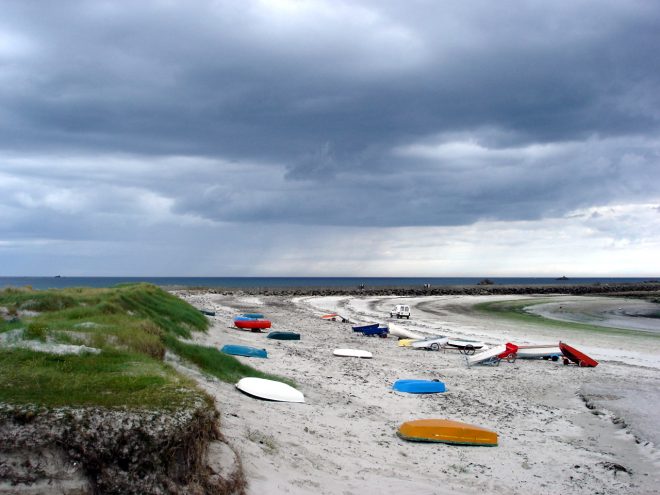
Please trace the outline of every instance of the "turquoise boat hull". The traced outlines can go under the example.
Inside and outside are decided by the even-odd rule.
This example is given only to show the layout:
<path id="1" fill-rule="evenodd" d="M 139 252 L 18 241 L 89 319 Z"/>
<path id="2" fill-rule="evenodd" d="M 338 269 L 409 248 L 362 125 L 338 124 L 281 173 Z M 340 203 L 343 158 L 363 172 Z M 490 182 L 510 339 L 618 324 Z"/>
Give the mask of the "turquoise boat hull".
<path id="1" fill-rule="evenodd" d="M 260 349 L 248 346 L 234 345 L 226 345 L 222 347 L 221 352 L 232 355 L 248 357 L 263 358 L 268 358 L 266 349 Z"/>

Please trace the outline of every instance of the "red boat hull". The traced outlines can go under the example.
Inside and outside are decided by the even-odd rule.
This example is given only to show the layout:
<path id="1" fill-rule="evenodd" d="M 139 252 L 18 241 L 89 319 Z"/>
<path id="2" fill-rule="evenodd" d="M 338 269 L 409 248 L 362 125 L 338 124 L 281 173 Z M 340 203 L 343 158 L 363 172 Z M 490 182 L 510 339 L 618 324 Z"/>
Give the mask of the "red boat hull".
<path id="1" fill-rule="evenodd" d="M 246 329 L 257 330 L 266 329 L 271 327 L 271 323 L 269 320 L 259 319 L 252 320 L 235 320 L 234 322 L 235 326 L 242 329 Z"/>
<path id="2" fill-rule="evenodd" d="M 497 356 L 498 358 L 503 359 L 511 358 L 518 350 L 518 346 L 514 344 L 510 343 L 505 343 L 506 350 Z"/>
<path id="3" fill-rule="evenodd" d="M 579 351 L 564 343 L 560 341 L 559 347 L 564 356 L 569 360 L 582 367 L 596 367 L 599 363 L 593 359 Z"/>

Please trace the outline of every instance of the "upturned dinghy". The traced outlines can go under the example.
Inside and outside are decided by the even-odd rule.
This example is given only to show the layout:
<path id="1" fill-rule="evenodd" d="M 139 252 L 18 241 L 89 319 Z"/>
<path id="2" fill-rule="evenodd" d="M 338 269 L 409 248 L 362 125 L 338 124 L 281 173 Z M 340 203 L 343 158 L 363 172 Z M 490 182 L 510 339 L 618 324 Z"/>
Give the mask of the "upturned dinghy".
<path id="1" fill-rule="evenodd" d="M 264 349 L 259 349 L 254 347 L 238 345 L 226 345 L 222 347 L 221 352 L 232 355 L 239 356 L 250 357 L 263 358 L 267 358 L 267 351 Z"/>
<path id="2" fill-rule="evenodd" d="M 372 353 L 368 351 L 355 349 L 336 349 L 332 352 L 335 356 L 346 357 L 353 357 L 369 359 L 373 357 Z"/>
<path id="3" fill-rule="evenodd" d="M 459 350 L 459 352 L 466 354 L 473 354 L 477 351 L 482 349 L 486 347 L 485 343 L 481 341 L 472 340 L 464 339 L 449 339 L 446 344 L 446 348 L 451 348 Z"/>
<path id="4" fill-rule="evenodd" d="M 442 393 L 446 391 L 445 385 L 443 382 L 430 380 L 408 379 L 401 379 L 394 382 L 392 389 L 396 391 L 404 392 L 414 394 L 421 394 Z"/>
<path id="5" fill-rule="evenodd" d="M 390 330 L 390 335 L 397 337 L 401 339 L 409 339 L 420 340 L 425 338 L 425 336 L 416 332 L 410 331 L 401 327 L 397 324 L 392 323 L 388 325 Z"/>
<path id="6" fill-rule="evenodd" d="M 268 339 L 285 340 L 300 340 L 300 333 L 281 331 L 272 331 L 267 336 Z"/>
<path id="7" fill-rule="evenodd" d="M 413 342 L 415 342 L 418 340 L 416 339 L 411 339 L 406 338 L 402 339 L 399 339 L 397 343 L 399 347 L 411 347 Z"/>
<path id="8" fill-rule="evenodd" d="M 378 336 L 384 338 L 386 338 L 389 332 L 389 328 L 386 326 L 383 327 L 377 326 L 374 328 L 370 328 L 363 331 L 362 330 L 363 335 L 368 336 Z"/>
<path id="9" fill-rule="evenodd" d="M 290 386 L 284 383 L 272 380 L 252 377 L 247 377 L 242 379 L 235 385 L 237 389 L 246 394 L 256 398 L 273 401 L 284 402 L 288 402 L 305 403 L 304 396 L 301 392 Z"/>
<path id="10" fill-rule="evenodd" d="M 422 340 L 418 340 L 411 343 L 411 347 L 416 348 L 428 349 L 431 350 L 438 351 L 440 348 L 445 347 L 449 339 L 441 336 Z"/>
<path id="11" fill-rule="evenodd" d="M 559 347 L 562 353 L 565 357 L 563 362 L 566 365 L 572 362 L 577 365 L 581 367 L 596 367 L 599 363 L 590 357 L 585 354 L 566 344 L 562 342 L 559 342 Z"/>
<path id="12" fill-rule="evenodd" d="M 354 332 L 365 332 L 374 330 L 378 328 L 379 327 L 379 323 L 374 323 L 376 324 L 359 325 L 351 327 Z"/>
<path id="13" fill-rule="evenodd" d="M 518 348 L 515 344 L 507 343 L 505 344 L 496 346 L 492 348 L 470 356 L 466 356 L 466 361 L 469 367 L 476 364 L 499 364 L 500 361 L 505 359 L 511 362 L 515 361 L 516 355 Z"/>
<path id="14" fill-rule="evenodd" d="M 241 329 L 258 330 L 266 329 L 271 327 L 271 321 L 261 318 L 254 318 L 244 315 L 238 315 L 234 320 L 234 324 L 236 327 Z"/>
<path id="15" fill-rule="evenodd" d="M 397 432 L 398 436 L 406 440 L 424 442 L 437 442 L 460 445 L 487 446 L 497 446 L 498 442 L 498 435 L 494 432 L 481 427 L 456 421 L 444 419 L 422 419 L 403 423 Z"/>
<path id="16" fill-rule="evenodd" d="M 523 346 L 518 346 L 517 358 L 524 359 L 551 359 L 556 362 L 562 355 L 561 351 L 557 345 L 527 345 Z"/>

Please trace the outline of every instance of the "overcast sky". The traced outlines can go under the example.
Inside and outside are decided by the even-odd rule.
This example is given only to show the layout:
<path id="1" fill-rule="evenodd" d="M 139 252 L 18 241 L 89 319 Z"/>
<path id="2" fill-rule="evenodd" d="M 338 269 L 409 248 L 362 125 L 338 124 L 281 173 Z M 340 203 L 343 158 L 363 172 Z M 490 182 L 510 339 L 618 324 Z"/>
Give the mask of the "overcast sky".
<path id="1" fill-rule="evenodd" d="M 49 1 L 3 0 L 0 4 L 0 275 L 289 276 L 660 276 L 660 1 L 580 1 L 291 1 Z"/>

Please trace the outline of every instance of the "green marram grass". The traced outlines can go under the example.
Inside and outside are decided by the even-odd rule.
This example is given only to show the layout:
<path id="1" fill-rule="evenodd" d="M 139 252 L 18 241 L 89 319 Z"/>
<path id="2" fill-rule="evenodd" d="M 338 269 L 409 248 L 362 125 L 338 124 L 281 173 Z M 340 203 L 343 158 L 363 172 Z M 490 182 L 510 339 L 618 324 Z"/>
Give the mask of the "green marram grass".
<path id="1" fill-rule="evenodd" d="M 184 301 L 150 284 L 130 284 L 105 289 L 78 288 L 38 291 L 27 288 L 0 290 L 0 308 L 5 308 L 6 317 L 0 320 L 0 333 L 22 330 L 24 339 L 63 344 L 84 345 L 100 349 L 101 353 L 63 356 L 23 349 L 0 348 L 0 402 L 31 404 L 53 407 L 68 405 L 94 405 L 108 407 L 172 408 L 203 395 L 190 380 L 181 376 L 162 361 L 167 349 L 222 380 L 233 382 L 245 376 L 275 378 L 242 364 L 235 358 L 214 349 L 179 340 L 191 337 L 193 332 L 206 332 L 210 323 L 199 311 Z"/>
<path id="2" fill-rule="evenodd" d="M 169 366 L 143 355 L 118 352 L 106 352 L 96 355 L 57 355 L 20 349 L 3 351 L 0 361 L 0 402 L 25 404 L 29 403 L 52 407 L 69 406 L 87 406 L 170 409 L 174 410 L 203 396 L 190 380 L 179 375 Z"/>
<path id="3" fill-rule="evenodd" d="M 264 373 L 242 363 L 232 356 L 221 352 L 218 349 L 187 343 L 168 336 L 165 338 L 168 348 L 185 359 L 195 364 L 210 374 L 226 382 L 233 383 L 244 377 L 255 377 L 260 378 L 273 379 L 287 383 L 295 386 L 294 382 L 288 379 Z"/>

